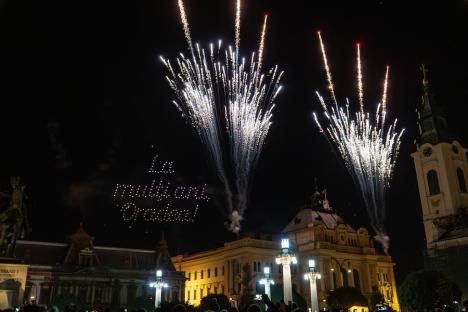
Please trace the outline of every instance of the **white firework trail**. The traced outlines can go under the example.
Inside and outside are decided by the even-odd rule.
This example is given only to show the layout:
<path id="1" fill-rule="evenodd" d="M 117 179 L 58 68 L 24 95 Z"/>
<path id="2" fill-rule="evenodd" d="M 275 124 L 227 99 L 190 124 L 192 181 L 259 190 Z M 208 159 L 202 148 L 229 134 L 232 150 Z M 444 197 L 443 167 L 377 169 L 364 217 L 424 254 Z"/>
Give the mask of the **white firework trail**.
<path id="1" fill-rule="evenodd" d="M 384 116 L 385 118 L 385 114 L 387 109 L 386 104 L 387 106 L 387 95 L 388 83 L 389 71 L 389 67 L 387 64 L 386 69 L 386 70 L 383 87 L 382 102 L 382 108 Z"/>
<path id="2" fill-rule="evenodd" d="M 235 45 L 236 51 L 237 57 L 239 53 L 240 41 L 240 33 L 241 13 L 241 0 L 236 0 L 236 7 L 235 26 Z"/>
<path id="3" fill-rule="evenodd" d="M 362 78 L 363 80 L 362 73 L 361 57 L 360 52 L 360 45 L 358 42 L 357 47 L 357 79 L 358 93 L 360 108 L 362 112 L 364 108 L 364 98 L 363 85 Z"/>
<path id="4" fill-rule="evenodd" d="M 174 103 L 195 130 L 204 144 L 228 195 L 229 209 L 228 213 L 230 220 L 229 229 L 236 233 L 240 231 L 240 222 L 246 209 L 251 176 L 257 162 L 270 127 L 274 102 L 281 89 L 280 82 L 283 73 L 275 66 L 266 73 L 262 73 L 261 67 L 264 45 L 264 36 L 266 28 L 266 16 L 260 41 L 259 57 L 252 53 L 250 60 L 240 59 L 238 53 L 240 14 L 240 0 L 238 0 L 236 10 L 236 45 L 234 50 L 230 47 L 223 49 L 219 40 L 217 50 L 211 43 L 208 52 L 196 43 L 192 54 L 188 57 L 181 53 L 175 60 L 176 66 L 172 65 L 170 60 L 160 57 L 168 71 L 167 80 L 176 95 L 177 99 Z M 234 175 L 238 198 L 234 206 L 228 180 L 224 169 L 222 135 L 221 131 L 224 126 L 227 132 L 229 152 L 234 168 Z"/>
<path id="5" fill-rule="evenodd" d="M 264 19 L 264 21 L 260 37 L 259 47 L 258 54 L 257 74 L 258 77 L 260 73 L 263 61 L 264 43 L 265 38 L 266 30 L 268 16 L 269 15 L 265 14 Z"/>
<path id="6" fill-rule="evenodd" d="M 325 47 L 322 40 L 321 33 L 319 30 L 318 32 L 317 32 L 321 49 L 322 57 L 324 63 L 324 67 L 326 72 L 328 87 L 330 94 L 335 104 L 337 104 L 337 100 L 335 94 L 333 82 L 330 69 L 328 63 Z"/>
<path id="7" fill-rule="evenodd" d="M 192 40 L 191 37 L 189 24 L 186 15 L 184 5 L 182 0 L 178 0 L 178 5 L 182 24 L 184 33 L 189 49 L 192 55 L 194 53 L 193 48 Z"/>
<path id="8" fill-rule="evenodd" d="M 327 105 L 322 96 L 317 92 L 318 99 L 322 107 L 327 125 L 323 127 L 314 112 L 314 119 L 319 129 L 337 149 L 355 183 L 359 188 L 365 203 L 372 226 L 376 234 L 375 238 L 382 244 L 384 251 L 388 254 L 389 240 L 385 227 L 385 197 L 386 191 L 390 184 L 398 155 L 401 139 L 404 129 L 396 130 L 397 120 L 394 120 L 389 126 L 385 122 L 384 116 L 385 114 L 384 105 L 378 105 L 374 117 L 363 108 L 354 113 L 350 113 L 348 102 L 344 105 Z M 387 68 L 384 85 L 384 92 L 386 100 L 386 87 L 388 79 L 388 66 Z"/>

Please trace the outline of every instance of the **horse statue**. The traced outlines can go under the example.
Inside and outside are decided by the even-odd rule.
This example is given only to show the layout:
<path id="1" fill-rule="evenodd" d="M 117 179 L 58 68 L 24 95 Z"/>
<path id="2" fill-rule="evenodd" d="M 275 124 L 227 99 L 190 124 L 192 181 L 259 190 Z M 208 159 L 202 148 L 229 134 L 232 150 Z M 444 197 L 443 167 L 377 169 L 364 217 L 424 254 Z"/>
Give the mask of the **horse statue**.
<path id="1" fill-rule="evenodd" d="M 0 194 L 1 197 L 6 198 L 8 203 L 6 205 L 0 206 L 0 256 L 9 257 L 13 257 L 17 239 L 24 237 L 29 230 L 29 225 L 27 217 L 27 211 L 25 203 L 27 196 L 25 192 L 25 186 L 20 184 L 20 177 L 14 176 L 10 178 L 11 193 L 6 193 Z"/>

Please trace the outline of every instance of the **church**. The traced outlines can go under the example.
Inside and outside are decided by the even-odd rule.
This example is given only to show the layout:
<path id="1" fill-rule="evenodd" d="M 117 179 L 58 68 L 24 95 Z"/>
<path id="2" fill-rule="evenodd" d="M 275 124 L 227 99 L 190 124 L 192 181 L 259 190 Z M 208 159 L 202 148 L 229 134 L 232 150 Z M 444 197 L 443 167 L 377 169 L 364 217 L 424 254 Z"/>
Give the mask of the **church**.
<path id="1" fill-rule="evenodd" d="M 424 254 L 425 268 L 440 270 L 460 287 L 463 293 L 463 297 L 468 297 L 468 201 L 467 174 L 468 170 L 467 157 L 467 151 L 449 131 L 446 117 L 441 106 L 439 106 L 430 90 L 426 73 L 423 67 L 424 72 L 422 101 L 418 111 L 418 117 L 420 134 L 417 143 L 417 150 L 411 155 L 414 161 L 421 204 L 424 228 L 425 232 L 426 250 Z"/>

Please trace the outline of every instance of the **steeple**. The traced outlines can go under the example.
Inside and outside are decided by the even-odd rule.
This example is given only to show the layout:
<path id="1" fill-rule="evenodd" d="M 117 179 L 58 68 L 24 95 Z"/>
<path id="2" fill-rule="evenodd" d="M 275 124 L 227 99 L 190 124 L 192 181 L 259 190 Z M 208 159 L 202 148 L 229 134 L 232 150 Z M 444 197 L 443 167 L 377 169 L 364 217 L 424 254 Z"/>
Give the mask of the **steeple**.
<path id="1" fill-rule="evenodd" d="M 418 123 L 420 131 L 418 141 L 418 145 L 421 145 L 425 143 L 429 143 L 433 145 L 444 142 L 451 143 L 452 139 L 448 131 L 446 117 L 441 106 L 438 106 L 433 95 L 429 89 L 429 81 L 427 76 L 428 70 L 423 64 L 420 68 L 423 74 L 423 95 L 421 104 L 417 111 L 418 113 Z"/>

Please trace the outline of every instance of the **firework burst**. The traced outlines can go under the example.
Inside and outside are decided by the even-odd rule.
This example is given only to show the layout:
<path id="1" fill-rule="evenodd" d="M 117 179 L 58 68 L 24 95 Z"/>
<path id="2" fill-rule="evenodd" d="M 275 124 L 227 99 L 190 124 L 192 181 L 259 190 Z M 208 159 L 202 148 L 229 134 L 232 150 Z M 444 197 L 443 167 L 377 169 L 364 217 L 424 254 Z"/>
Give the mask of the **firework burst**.
<path id="1" fill-rule="evenodd" d="M 327 105 L 323 97 L 317 92 L 318 99 L 323 109 L 327 124 L 324 128 L 314 112 L 314 118 L 317 125 L 320 130 L 338 151 L 355 183 L 359 187 L 367 209 L 372 226 L 376 234 L 375 238 L 381 243 L 384 248 L 385 253 L 388 253 L 389 241 L 385 228 L 385 196 L 386 190 L 390 185 L 392 175 L 396 162 L 400 145 L 401 137 L 405 130 L 396 130 L 397 120 L 387 125 L 385 121 L 387 95 L 388 77 L 389 69 L 387 65 L 384 82 L 382 104 L 378 105 L 374 115 L 365 111 L 363 103 L 364 96 L 363 92 L 360 53 L 360 49 L 358 44 L 357 49 L 358 85 L 358 96 L 360 108 L 356 113 L 350 113 L 348 100 L 343 107 L 336 102 L 332 105 Z M 321 37 L 319 38 L 329 86 L 333 86 L 323 43 Z M 336 99 L 333 92 L 332 97 Z M 332 92 L 334 88 L 329 88 Z"/>
<path id="2" fill-rule="evenodd" d="M 179 0 L 179 9 L 184 31 L 191 53 L 189 57 L 181 53 L 175 61 L 175 66 L 167 59 L 160 57 L 168 71 L 167 81 L 176 94 L 177 100 L 173 102 L 195 130 L 203 143 L 216 169 L 217 174 L 224 185 L 228 200 L 229 229 L 234 232 L 239 232 L 243 213 L 246 209 L 251 175 L 257 162 L 270 127 L 274 102 L 281 88 L 279 84 L 282 74 L 276 66 L 264 73 L 261 71 L 262 66 L 267 17 L 265 17 L 260 37 L 258 59 L 254 52 L 248 61 L 239 57 L 240 29 L 240 0 L 236 1 L 235 40 L 235 48 L 224 48 L 220 40 L 217 46 L 210 44 L 208 51 L 196 44 L 192 47 L 192 43 L 183 3 Z M 225 170 L 223 155 L 224 149 L 228 152 L 234 168 L 233 172 L 238 198 L 234 204 L 229 180 Z M 228 147 L 224 148 L 222 128 L 226 130 Z"/>

